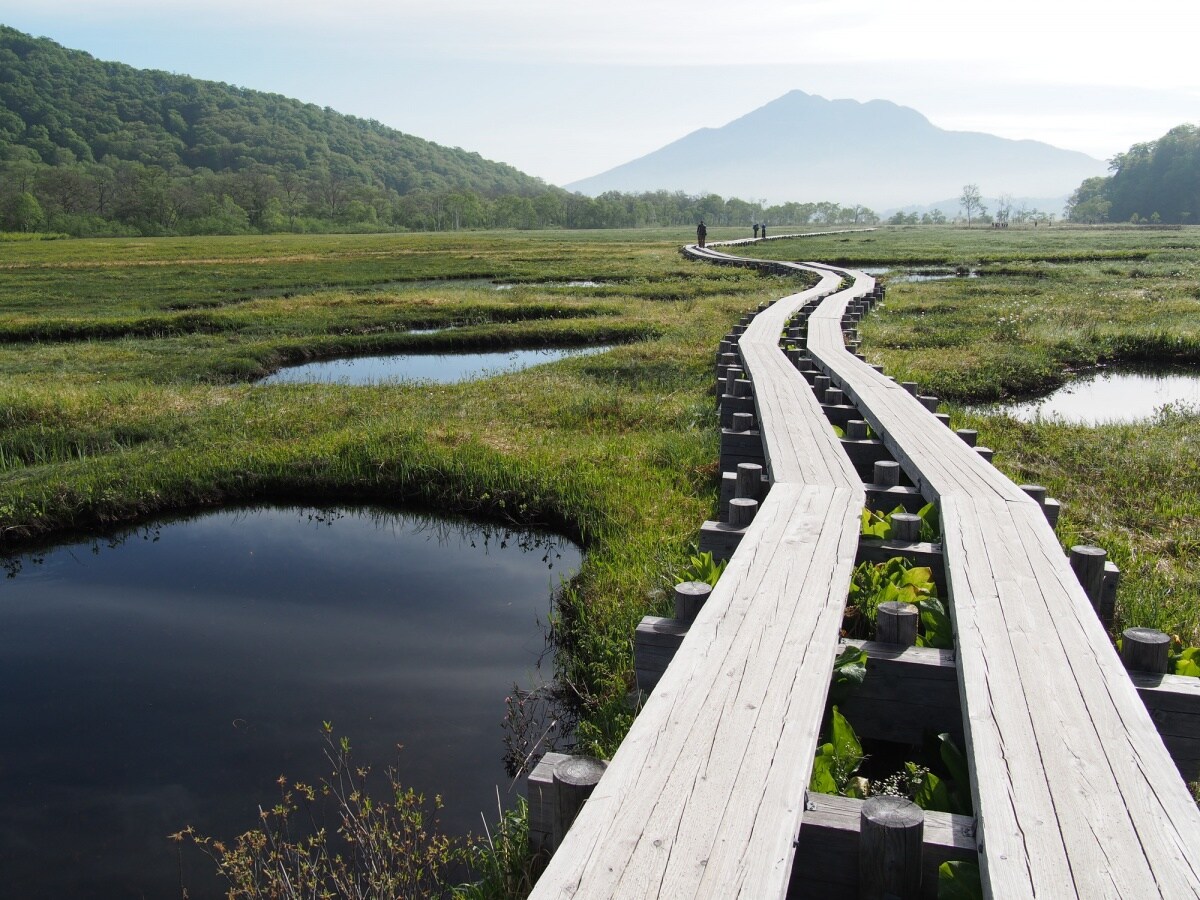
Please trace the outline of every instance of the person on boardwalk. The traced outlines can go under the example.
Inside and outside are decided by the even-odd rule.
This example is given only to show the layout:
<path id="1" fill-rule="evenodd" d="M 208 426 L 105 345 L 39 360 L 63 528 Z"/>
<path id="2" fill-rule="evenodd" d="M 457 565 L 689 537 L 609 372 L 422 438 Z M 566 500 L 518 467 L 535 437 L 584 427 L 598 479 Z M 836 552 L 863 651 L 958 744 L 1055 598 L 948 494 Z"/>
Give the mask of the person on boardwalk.
<path id="1" fill-rule="evenodd" d="M 707 229 L 702 219 L 698 224 L 696 233 L 697 235 L 697 243 L 700 248 L 705 248 L 705 241 L 707 233 Z"/>
<path id="2" fill-rule="evenodd" d="M 759 224 L 754 222 L 753 227 L 753 235 L 756 240 L 759 236 Z"/>
<path id="3" fill-rule="evenodd" d="M 761 237 L 766 240 L 767 234 L 767 227 L 764 222 L 761 226 Z"/>

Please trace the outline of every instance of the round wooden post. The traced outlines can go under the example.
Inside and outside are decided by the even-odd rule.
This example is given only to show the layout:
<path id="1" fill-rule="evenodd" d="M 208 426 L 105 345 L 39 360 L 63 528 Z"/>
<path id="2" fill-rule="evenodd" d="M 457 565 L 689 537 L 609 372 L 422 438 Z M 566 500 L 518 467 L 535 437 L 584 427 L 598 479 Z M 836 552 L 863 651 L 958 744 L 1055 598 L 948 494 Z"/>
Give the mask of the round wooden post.
<path id="1" fill-rule="evenodd" d="M 752 380 L 740 377 L 733 381 L 733 389 L 731 393 L 736 397 L 749 397 L 753 395 L 753 384 Z"/>
<path id="2" fill-rule="evenodd" d="M 918 397 L 919 402 L 930 412 L 936 413 L 939 403 L 939 398 L 931 395 L 922 395 Z"/>
<path id="3" fill-rule="evenodd" d="M 918 390 L 918 383 L 914 382 L 901 382 L 901 386 L 906 392 L 915 397 L 917 396 Z"/>
<path id="4" fill-rule="evenodd" d="M 746 412 L 733 413 L 732 419 L 734 432 L 746 432 L 754 429 L 754 414 Z"/>
<path id="5" fill-rule="evenodd" d="M 914 803 L 904 798 L 889 796 L 881 796 L 865 799 L 860 812 L 859 862 L 859 900 L 882 900 L 892 897 L 902 900 L 913 900 L 920 896 L 922 876 L 921 869 L 924 812 Z"/>
<path id="6" fill-rule="evenodd" d="M 900 464 L 894 461 L 879 461 L 874 464 L 873 471 L 873 478 L 875 484 L 883 486 L 896 486 L 899 484 L 900 470 Z"/>
<path id="7" fill-rule="evenodd" d="M 825 392 L 831 387 L 831 381 L 828 376 L 818 375 L 813 379 L 813 388 L 818 397 L 823 397 Z"/>
<path id="8" fill-rule="evenodd" d="M 919 619 L 919 610 L 915 605 L 898 601 L 887 601 L 877 607 L 876 640 L 885 643 L 913 646 L 916 642 Z"/>
<path id="9" fill-rule="evenodd" d="M 735 497 L 758 499 L 762 486 L 762 475 L 763 467 L 755 463 L 739 463 L 736 470 Z"/>
<path id="10" fill-rule="evenodd" d="M 1091 603 L 1099 615 L 1102 595 L 1106 553 L 1104 549 L 1086 545 L 1076 545 L 1069 550 L 1069 562 Z"/>
<path id="11" fill-rule="evenodd" d="M 981 447 L 975 447 L 977 453 L 983 460 L 990 462 L 994 456 L 994 452 L 991 448 Z"/>
<path id="12" fill-rule="evenodd" d="M 956 433 L 968 446 L 973 447 L 977 446 L 978 432 L 974 429 L 963 428 L 956 431 Z"/>
<path id="13" fill-rule="evenodd" d="M 559 762 L 553 770 L 553 780 L 556 808 L 553 825 L 554 849 L 558 848 L 574 820 L 597 784 L 607 766 L 606 762 L 591 757 L 571 756 Z"/>
<path id="14" fill-rule="evenodd" d="M 1122 636 L 1121 658 L 1126 670 L 1165 673 L 1168 667 L 1168 656 L 1170 637 L 1157 629 L 1132 627 L 1124 630 Z"/>
<path id="15" fill-rule="evenodd" d="M 845 432 L 845 437 L 849 440 L 867 440 L 868 423 L 863 420 L 851 420 L 846 423 Z"/>
<path id="16" fill-rule="evenodd" d="M 735 395 L 735 385 L 738 379 L 744 378 L 745 371 L 741 366 L 729 366 L 725 371 L 725 393 L 731 395 Z"/>
<path id="17" fill-rule="evenodd" d="M 737 528 L 744 528 L 751 524 L 757 511 L 758 501 L 751 498 L 734 497 L 729 502 L 728 525 Z"/>
<path id="18" fill-rule="evenodd" d="M 919 515 L 908 513 L 895 513 L 891 518 L 891 540 L 903 542 L 915 542 L 919 540 L 921 525 L 921 519 Z"/>
<path id="19" fill-rule="evenodd" d="M 828 388 L 824 393 L 823 403 L 827 405 L 839 406 L 844 405 L 845 399 L 844 393 L 841 389 L 835 388 Z"/>
<path id="20" fill-rule="evenodd" d="M 711 594 L 712 586 L 705 582 L 691 581 L 676 585 L 674 589 L 675 618 L 685 622 L 692 622 Z"/>

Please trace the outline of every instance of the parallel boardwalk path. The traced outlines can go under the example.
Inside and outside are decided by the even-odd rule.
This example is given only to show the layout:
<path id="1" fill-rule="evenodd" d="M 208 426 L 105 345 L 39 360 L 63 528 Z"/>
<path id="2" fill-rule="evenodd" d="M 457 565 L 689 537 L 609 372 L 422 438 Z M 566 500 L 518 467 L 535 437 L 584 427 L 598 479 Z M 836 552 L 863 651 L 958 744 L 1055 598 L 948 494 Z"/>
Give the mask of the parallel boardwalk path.
<path id="1" fill-rule="evenodd" d="M 757 315 L 738 342 L 743 365 L 754 386 L 754 402 L 772 487 L 725 573 L 535 890 L 533 897 L 781 897 L 785 896 L 858 537 L 864 490 L 807 383 L 779 348 L 779 335 L 794 312 L 816 296 L 826 297 L 808 319 L 808 355 L 853 402 L 925 498 L 939 502 L 949 591 L 955 623 L 957 666 L 985 895 L 995 898 L 1200 898 L 1200 814 L 1038 504 L 929 413 L 913 395 L 847 352 L 841 321 L 848 302 L 873 288 L 870 277 L 825 266 L 771 263 L 820 273 L 818 287 L 785 298 Z M 713 249 L 688 248 L 692 256 L 728 263 L 748 262 Z M 845 274 L 854 287 L 831 294 Z"/>

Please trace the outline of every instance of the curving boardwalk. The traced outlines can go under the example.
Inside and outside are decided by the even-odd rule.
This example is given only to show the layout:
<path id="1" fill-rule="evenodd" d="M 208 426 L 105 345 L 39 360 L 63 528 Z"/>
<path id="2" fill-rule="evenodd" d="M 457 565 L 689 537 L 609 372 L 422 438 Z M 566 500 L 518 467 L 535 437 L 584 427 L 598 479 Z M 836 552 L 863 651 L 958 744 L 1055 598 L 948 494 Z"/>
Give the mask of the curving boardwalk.
<path id="1" fill-rule="evenodd" d="M 750 379 L 772 487 L 716 589 L 533 893 L 533 897 L 785 897 L 804 810 L 804 800 L 857 542 L 864 489 L 807 383 L 779 348 L 779 334 L 793 313 L 817 297 L 824 298 L 808 318 L 808 355 L 853 402 L 926 499 L 939 501 L 956 638 L 957 669 L 976 813 L 976 839 L 986 895 L 995 898 L 1200 898 L 1200 814 L 1038 504 L 934 418 L 913 395 L 847 352 L 841 325 L 847 304 L 874 287 L 869 276 L 819 265 L 769 263 L 819 272 L 818 287 L 784 298 L 757 315 L 738 343 Z M 728 264 L 760 264 L 713 249 L 688 248 L 693 257 Z M 845 274 L 854 286 L 831 294 Z"/>

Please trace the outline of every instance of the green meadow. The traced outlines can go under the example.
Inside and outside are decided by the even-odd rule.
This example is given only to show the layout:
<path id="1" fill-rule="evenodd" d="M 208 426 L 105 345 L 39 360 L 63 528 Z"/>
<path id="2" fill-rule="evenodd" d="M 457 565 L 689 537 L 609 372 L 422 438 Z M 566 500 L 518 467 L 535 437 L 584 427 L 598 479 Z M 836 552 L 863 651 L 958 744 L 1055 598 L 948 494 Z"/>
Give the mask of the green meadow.
<path id="1" fill-rule="evenodd" d="M 564 589 L 552 624 L 563 681 L 582 705 L 581 739 L 593 752 L 611 753 L 631 718 L 632 630 L 642 614 L 666 610 L 665 589 L 685 565 L 700 524 L 715 510 L 718 438 L 711 388 L 716 343 L 743 311 L 805 286 L 799 280 L 689 262 L 677 252 L 693 233 L 679 230 L 65 240 L 0 243 L 0 541 L 9 553 L 77 531 L 140 521 L 170 511 L 271 500 L 327 504 L 381 501 L 556 528 L 586 546 L 586 565 Z M 914 228 L 759 243 L 746 253 L 909 271 L 971 270 L 979 277 L 890 285 L 886 302 L 863 325 L 868 357 L 946 399 L 957 426 L 977 427 L 1001 469 L 1018 481 L 1043 483 L 1064 503 L 1061 538 L 1104 546 L 1123 571 L 1118 625 L 1154 625 L 1196 643 L 1200 581 L 1200 416 L 1176 409 L 1138 426 L 1075 427 L 982 416 L 963 404 L 1047 389 L 1075 369 L 1101 361 L 1200 362 L 1200 230 L 1054 229 L 1008 231 Z M 258 385 L 252 380 L 291 362 L 367 353 L 436 352 L 610 344 L 611 351 L 459 385 Z M 745 235 L 713 228 L 709 240 Z"/>

